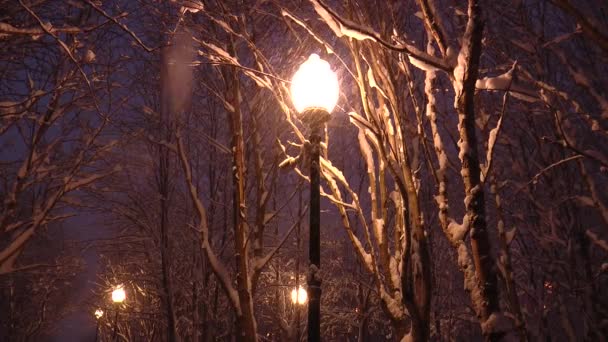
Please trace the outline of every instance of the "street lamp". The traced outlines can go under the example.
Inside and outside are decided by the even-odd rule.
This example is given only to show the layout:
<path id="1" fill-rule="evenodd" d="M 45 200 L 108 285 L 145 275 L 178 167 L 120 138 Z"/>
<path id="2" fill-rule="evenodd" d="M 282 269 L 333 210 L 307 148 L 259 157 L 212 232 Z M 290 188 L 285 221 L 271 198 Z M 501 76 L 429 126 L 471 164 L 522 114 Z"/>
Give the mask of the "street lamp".
<path id="1" fill-rule="evenodd" d="M 118 324 L 119 311 L 120 305 L 126 298 L 126 294 L 122 285 L 119 285 L 115 287 L 115 288 L 112 292 L 111 297 L 116 306 L 116 310 L 114 326 L 113 332 L 112 341 L 115 341 L 117 336 Z"/>
<path id="2" fill-rule="evenodd" d="M 125 300 L 126 296 L 126 294 L 122 285 L 119 285 L 115 287 L 115 288 L 112 292 L 112 301 L 119 304 L 123 302 Z"/>
<path id="3" fill-rule="evenodd" d="M 292 302 L 295 306 L 295 324 L 296 328 L 295 337 L 295 341 L 299 342 L 301 334 L 300 331 L 300 307 L 306 303 L 307 299 L 307 293 L 305 289 L 301 286 L 294 288 L 291 292 L 291 298 Z"/>
<path id="4" fill-rule="evenodd" d="M 308 341 L 320 342 L 320 312 L 321 280 L 317 273 L 320 267 L 320 152 L 321 130 L 324 124 L 329 120 L 331 112 L 337 103 L 339 92 L 338 80 L 336 74 L 331 69 L 330 65 L 316 54 L 312 54 L 300 67 L 293 77 L 291 85 L 291 95 L 294 106 L 299 113 L 302 121 L 310 127 L 310 135 L 309 139 L 310 145 L 310 220 L 309 228 L 310 232 L 309 243 L 309 269 L 307 282 L 310 298 L 308 306 Z"/>
<path id="5" fill-rule="evenodd" d="M 97 309 L 94 314 L 96 318 L 97 319 L 99 320 L 103 315 L 104 314 L 103 310 L 99 309 Z"/>
<path id="6" fill-rule="evenodd" d="M 293 305 L 297 304 L 302 305 L 306 303 L 307 299 L 307 292 L 301 286 L 296 289 L 296 288 L 293 289 L 291 293 L 291 298 Z"/>
<path id="7" fill-rule="evenodd" d="M 104 313 L 105 312 L 101 309 L 96 309 L 94 313 L 95 317 L 97 322 L 96 327 L 95 342 L 99 341 L 98 340 L 99 331 L 100 323 L 102 317 Z"/>

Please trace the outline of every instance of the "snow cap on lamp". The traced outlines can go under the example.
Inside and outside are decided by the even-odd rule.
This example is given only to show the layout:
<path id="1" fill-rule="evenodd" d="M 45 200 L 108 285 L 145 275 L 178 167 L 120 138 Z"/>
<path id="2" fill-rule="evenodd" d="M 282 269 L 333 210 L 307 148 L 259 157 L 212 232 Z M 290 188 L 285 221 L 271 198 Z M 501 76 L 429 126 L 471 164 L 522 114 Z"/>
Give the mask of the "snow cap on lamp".
<path id="1" fill-rule="evenodd" d="M 337 75 L 331 69 L 329 63 L 323 60 L 316 54 L 311 54 L 307 61 L 302 64 L 293 77 L 291 85 L 291 94 L 293 103 L 297 111 L 301 113 L 308 109 L 323 109 L 329 113 L 333 110 L 337 103 L 339 94 L 339 89 Z"/>

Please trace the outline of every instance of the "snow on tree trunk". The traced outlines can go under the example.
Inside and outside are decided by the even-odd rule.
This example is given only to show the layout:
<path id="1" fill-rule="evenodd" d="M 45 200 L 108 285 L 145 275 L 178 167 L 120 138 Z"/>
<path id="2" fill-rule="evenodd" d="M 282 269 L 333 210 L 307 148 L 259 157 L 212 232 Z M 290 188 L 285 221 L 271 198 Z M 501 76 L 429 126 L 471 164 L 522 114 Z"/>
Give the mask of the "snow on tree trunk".
<path id="1" fill-rule="evenodd" d="M 459 156 L 462 162 L 461 171 L 465 194 L 465 216 L 468 227 L 465 227 L 470 233 L 472 255 L 475 268 L 475 277 L 474 284 L 479 292 L 473 291 L 471 299 L 479 317 L 484 336 L 489 340 L 496 340 L 509 329 L 505 324 L 506 319 L 502 314 L 499 307 L 497 281 L 494 267 L 495 263 L 491 250 L 486 224 L 484 191 L 480 173 L 480 162 L 477 149 L 478 143 L 476 134 L 475 87 L 478 77 L 479 62 L 482 49 L 482 37 L 484 24 L 480 5 L 477 0 L 469 0 L 468 7 L 468 20 L 462 46 L 458 58 L 458 64 L 454 71 L 455 105 L 458 115 L 459 145 Z"/>
<path id="2" fill-rule="evenodd" d="M 233 70 L 225 73 L 229 82 L 228 101 L 234 109 L 229 114 L 230 129 L 232 135 L 233 189 L 233 218 L 235 239 L 234 243 L 236 268 L 236 282 L 241 311 L 237 315 L 236 321 L 237 333 L 237 341 L 257 341 L 257 332 L 252 300 L 251 285 L 249 275 L 248 251 L 245 191 L 245 165 L 242 117 L 240 103 L 241 99 L 239 85 L 238 74 Z"/>

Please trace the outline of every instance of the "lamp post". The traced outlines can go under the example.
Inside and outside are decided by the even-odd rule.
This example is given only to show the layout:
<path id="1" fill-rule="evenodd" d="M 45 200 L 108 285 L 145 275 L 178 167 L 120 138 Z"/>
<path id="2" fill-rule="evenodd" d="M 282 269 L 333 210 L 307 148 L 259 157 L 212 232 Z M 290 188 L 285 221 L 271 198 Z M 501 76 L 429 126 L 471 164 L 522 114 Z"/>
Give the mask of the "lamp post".
<path id="1" fill-rule="evenodd" d="M 331 69 L 329 64 L 313 53 L 307 61 L 302 64 L 292 79 L 291 90 L 292 101 L 302 120 L 310 129 L 309 141 L 310 145 L 310 201 L 309 268 L 307 280 L 309 301 L 308 308 L 308 341 L 320 342 L 320 313 L 321 279 L 317 274 L 320 268 L 320 151 L 321 131 L 325 123 L 329 120 L 331 112 L 337 103 L 339 91 L 337 76 Z"/>
<path id="2" fill-rule="evenodd" d="M 118 323 L 119 311 L 120 305 L 126 298 L 126 294 L 122 285 L 117 285 L 119 286 L 116 286 L 112 293 L 111 297 L 116 306 L 116 311 L 114 325 L 112 340 L 113 341 L 115 341 L 117 337 Z"/>
<path id="3" fill-rule="evenodd" d="M 95 342 L 99 341 L 98 340 L 99 331 L 100 323 L 102 317 L 104 313 L 105 312 L 101 309 L 96 309 L 94 313 L 96 320 L 96 327 Z"/>

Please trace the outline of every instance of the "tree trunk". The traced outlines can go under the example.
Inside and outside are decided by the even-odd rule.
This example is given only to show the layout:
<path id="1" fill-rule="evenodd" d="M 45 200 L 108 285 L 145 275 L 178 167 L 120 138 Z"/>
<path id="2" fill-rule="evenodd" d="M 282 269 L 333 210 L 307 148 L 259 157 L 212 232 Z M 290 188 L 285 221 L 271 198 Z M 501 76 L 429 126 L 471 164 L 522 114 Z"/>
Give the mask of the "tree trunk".
<path id="1" fill-rule="evenodd" d="M 256 325 L 253 310 L 251 287 L 249 279 L 248 250 L 247 246 L 246 221 L 245 180 L 245 167 L 244 146 L 240 100 L 240 95 L 238 73 L 232 69 L 229 73 L 229 98 L 233 108 L 229 113 L 229 120 L 232 139 L 231 144 L 233 156 L 233 217 L 235 237 L 235 258 L 237 274 L 236 278 L 238 295 L 241 312 L 236 314 L 237 341 L 257 341 Z M 234 54 L 234 49 L 231 45 L 231 53 Z"/>
<path id="2" fill-rule="evenodd" d="M 490 322 L 491 315 L 500 313 L 496 280 L 496 274 L 494 268 L 495 261 L 491 254 L 491 247 L 487 232 L 487 224 L 485 218 L 485 203 L 483 185 L 480 179 L 480 167 L 477 146 L 474 100 L 475 92 L 475 84 L 477 80 L 482 44 L 483 23 L 481 9 L 477 0 L 469 0 L 468 13 L 469 17 L 459 59 L 464 56 L 454 72 L 455 79 L 456 99 L 455 104 L 459 119 L 458 125 L 460 140 L 458 144 L 460 149 L 459 157 L 462 163 L 461 173 L 464 185 L 465 195 L 465 214 L 469 219 L 469 227 L 472 253 L 475 269 L 475 285 L 479 291 L 471 291 L 471 299 L 475 308 L 482 327 L 482 331 L 486 340 L 498 340 L 500 335 L 496 331 L 496 322 Z"/>
<path id="3" fill-rule="evenodd" d="M 166 146 L 159 144 L 158 147 L 159 159 L 157 179 L 157 183 L 160 200 L 160 231 L 161 235 L 160 246 L 162 277 L 162 287 L 163 291 L 162 298 L 164 308 L 167 319 L 167 338 L 169 342 L 177 341 L 177 334 L 175 324 L 175 316 L 172 298 L 171 269 L 170 262 L 169 221 L 169 210 L 170 182 L 169 177 L 170 163 L 169 152 Z M 170 117 L 173 113 L 170 104 L 172 95 L 168 87 L 168 76 L 166 50 L 163 63 L 161 86 L 161 106 L 159 136 L 166 141 L 171 141 L 171 122 Z"/>
<path id="4" fill-rule="evenodd" d="M 528 341 L 527 332 L 525 321 L 519 301 L 516 289 L 516 285 L 513 276 L 511 260 L 511 254 L 509 248 L 510 241 L 509 241 L 505 230 L 503 216 L 502 201 L 499 195 L 495 179 L 492 179 L 491 190 L 494 196 L 497 214 L 497 227 L 501 257 L 498 262 L 501 267 L 508 300 L 511 312 L 515 318 L 515 326 L 519 334 L 519 341 L 524 342 Z"/>

